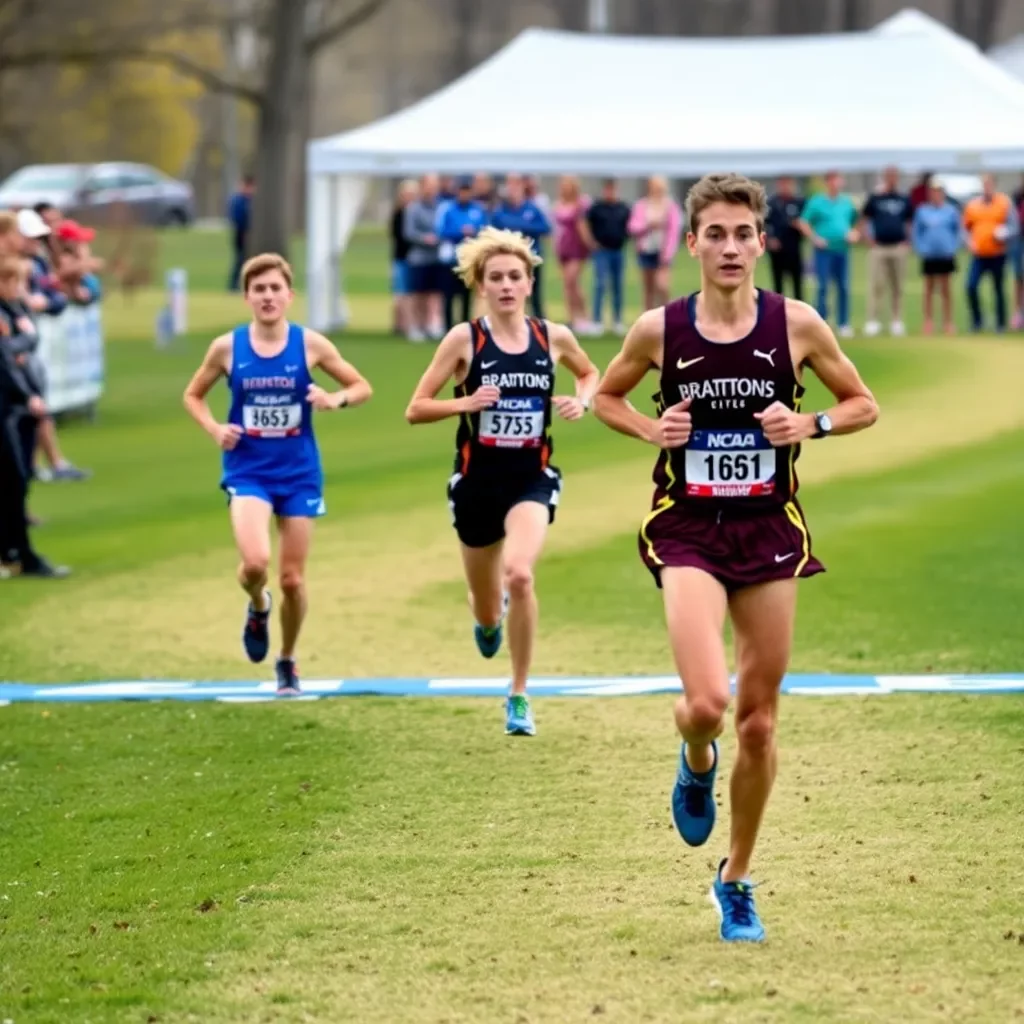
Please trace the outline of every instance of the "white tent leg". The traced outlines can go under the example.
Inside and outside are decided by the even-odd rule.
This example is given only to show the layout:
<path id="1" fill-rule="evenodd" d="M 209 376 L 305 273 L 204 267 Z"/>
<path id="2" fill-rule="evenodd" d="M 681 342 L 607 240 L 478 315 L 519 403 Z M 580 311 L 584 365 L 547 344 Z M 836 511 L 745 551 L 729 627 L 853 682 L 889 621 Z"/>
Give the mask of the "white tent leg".
<path id="1" fill-rule="evenodd" d="M 309 174 L 307 194 L 307 313 L 306 319 L 309 326 L 317 331 L 328 329 L 329 313 L 327 298 L 330 285 L 329 272 L 331 239 L 328 212 L 331 188 L 329 178 L 324 174 Z"/>
<path id="2" fill-rule="evenodd" d="M 341 269 L 341 262 L 355 228 L 368 190 L 369 178 L 365 176 L 337 175 L 331 177 L 330 219 L 331 233 L 331 255 L 329 263 L 330 281 L 328 314 L 330 327 L 346 327 L 350 318 L 350 311 L 345 297 Z"/>

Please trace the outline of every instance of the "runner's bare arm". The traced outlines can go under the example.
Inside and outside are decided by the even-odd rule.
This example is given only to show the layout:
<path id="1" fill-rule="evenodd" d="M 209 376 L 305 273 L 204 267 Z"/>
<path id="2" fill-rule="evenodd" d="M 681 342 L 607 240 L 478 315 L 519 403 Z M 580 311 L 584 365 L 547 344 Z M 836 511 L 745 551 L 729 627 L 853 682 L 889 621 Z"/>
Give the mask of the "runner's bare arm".
<path id="1" fill-rule="evenodd" d="M 470 396 L 452 399 L 437 399 L 436 396 L 452 377 L 458 379 L 460 369 L 468 366 L 472 356 L 471 330 L 469 324 L 463 323 L 452 328 L 439 345 L 430 364 L 418 383 L 405 413 L 407 421 L 411 424 L 431 423 L 483 408 L 497 400 L 499 389 L 488 387 L 482 388 Z M 491 399 L 483 405 L 479 404 L 484 398 Z"/>
<path id="2" fill-rule="evenodd" d="M 872 425 L 878 418 L 877 403 L 853 364 L 842 351 L 829 326 L 813 308 L 802 302 L 787 300 L 786 312 L 790 339 L 798 366 L 808 365 L 839 402 L 831 408 L 817 411 L 826 413 L 832 424 L 831 434 L 853 433 Z M 762 412 L 754 413 L 770 443 L 775 446 L 795 444 L 813 437 L 818 429 L 814 413 L 798 413 L 776 400 Z"/>
<path id="3" fill-rule="evenodd" d="M 629 393 L 637 387 L 646 374 L 660 362 L 664 331 L 664 315 L 661 309 L 646 311 L 633 325 L 625 338 L 621 351 L 613 358 L 598 385 L 593 404 L 594 415 L 605 424 L 617 431 L 650 443 L 657 443 L 658 421 L 637 411 L 627 400 Z"/>
<path id="4" fill-rule="evenodd" d="M 842 350 L 831 329 L 816 310 L 806 304 L 787 301 L 787 316 L 791 330 L 795 335 L 804 361 L 835 397 L 838 404 L 824 411 L 832 421 L 832 434 L 847 434 L 863 430 L 876 422 L 879 414 L 878 404 L 853 363 Z M 814 414 L 810 412 L 810 437 L 815 431 Z"/>
<path id="5" fill-rule="evenodd" d="M 312 355 L 311 366 L 318 367 L 342 386 L 341 390 L 329 394 L 315 384 L 310 386 L 308 397 L 317 408 L 328 409 L 355 407 L 369 400 L 372 395 L 372 387 L 356 368 L 343 358 L 333 342 L 318 332 L 307 330 L 305 338 L 307 357 Z"/>
<path id="6" fill-rule="evenodd" d="M 229 374 L 232 342 L 231 335 L 224 335 L 215 339 L 210 345 L 202 363 L 191 379 L 183 394 L 183 404 L 190 415 L 208 434 L 219 440 L 218 431 L 221 426 L 212 414 L 206 401 L 206 396 L 220 378 Z"/>
<path id="7" fill-rule="evenodd" d="M 579 419 L 592 403 L 600 375 L 598 368 L 582 348 L 572 331 L 564 325 L 549 324 L 549 336 L 554 362 L 564 364 L 576 378 L 575 397 L 561 396 L 553 398 L 552 403 L 563 417 L 570 420 Z"/>

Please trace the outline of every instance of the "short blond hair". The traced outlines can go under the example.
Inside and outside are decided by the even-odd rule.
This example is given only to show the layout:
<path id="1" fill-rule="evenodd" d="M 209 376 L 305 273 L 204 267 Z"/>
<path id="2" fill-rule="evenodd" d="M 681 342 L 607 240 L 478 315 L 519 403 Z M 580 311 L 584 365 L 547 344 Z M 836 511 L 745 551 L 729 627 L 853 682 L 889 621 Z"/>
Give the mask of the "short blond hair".
<path id="1" fill-rule="evenodd" d="M 745 176 L 733 173 L 713 173 L 704 176 L 691 187 L 687 196 L 686 206 L 690 232 L 697 233 L 700 216 L 710 205 L 719 202 L 747 207 L 755 215 L 758 231 L 763 231 L 767 212 L 767 200 L 765 190 L 761 184 Z"/>
<path id="2" fill-rule="evenodd" d="M 482 284 L 487 262 L 494 256 L 507 255 L 518 257 L 523 263 L 528 277 L 533 278 L 535 268 L 544 261 L 534 250 L 530 239 L 521 233 L 489 226 L 480 231 L 478 235 L 461 243 L 456 250 L 457 258 L 455 272 L 468 288 Z"/>
<path id="3" fill-rule="evenodd" d="M 0 236 L 5 236 L 17 230 L 17 217 L 14 212 L 7 210 L 0 210 Z"/>
<path id="4" fill-rule="evenodd" d="M 281 255 L 274 253 L 264 253 L 252 257 L 242 267 L 241 276 L 243 292 L 247 292 L 252 279 L 270 271 L 276 270 L 281 273 L 285 280 L 289 289 L 293 288 L 293 273 L 290 265 Z"/>

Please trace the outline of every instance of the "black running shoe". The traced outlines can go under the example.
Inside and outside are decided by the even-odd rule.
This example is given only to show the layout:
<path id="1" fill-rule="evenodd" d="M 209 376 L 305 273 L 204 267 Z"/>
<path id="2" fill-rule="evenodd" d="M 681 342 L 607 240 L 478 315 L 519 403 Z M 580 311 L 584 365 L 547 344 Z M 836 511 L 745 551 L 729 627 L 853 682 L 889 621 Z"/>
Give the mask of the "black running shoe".
<path id="1" fill-rule="evenodd" d="M 243 632 L 243 645 L 249 660 L 255 663 L 262 662 L 267 656 L 269 649 L 269 620 L 271 608 L 269 591 L 267 594 L 268 606 L 266 611 L 256 611 L 250 602 L 248 606 L 245 624 Z"/>

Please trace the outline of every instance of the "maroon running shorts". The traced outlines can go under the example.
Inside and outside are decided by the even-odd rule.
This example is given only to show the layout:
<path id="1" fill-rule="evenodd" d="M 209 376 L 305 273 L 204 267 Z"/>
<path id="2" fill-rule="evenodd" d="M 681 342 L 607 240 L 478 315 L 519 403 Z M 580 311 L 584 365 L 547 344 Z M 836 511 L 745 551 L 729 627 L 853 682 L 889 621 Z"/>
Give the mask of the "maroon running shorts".
<path id="1" fill-rule="evenodd" d="M 811 536 L 799 505 L 795 500 L 776 510 L 708 510 L 668 503 L 654 509 L 642 523 L 638 539 L 641 557 L 661 588 L 660 570 L 664 567 L 693 567 L 709 573 L 730 592 L 744 587 L 782 579 L 813 576 L 826 570 L 811 552 Z"/>

